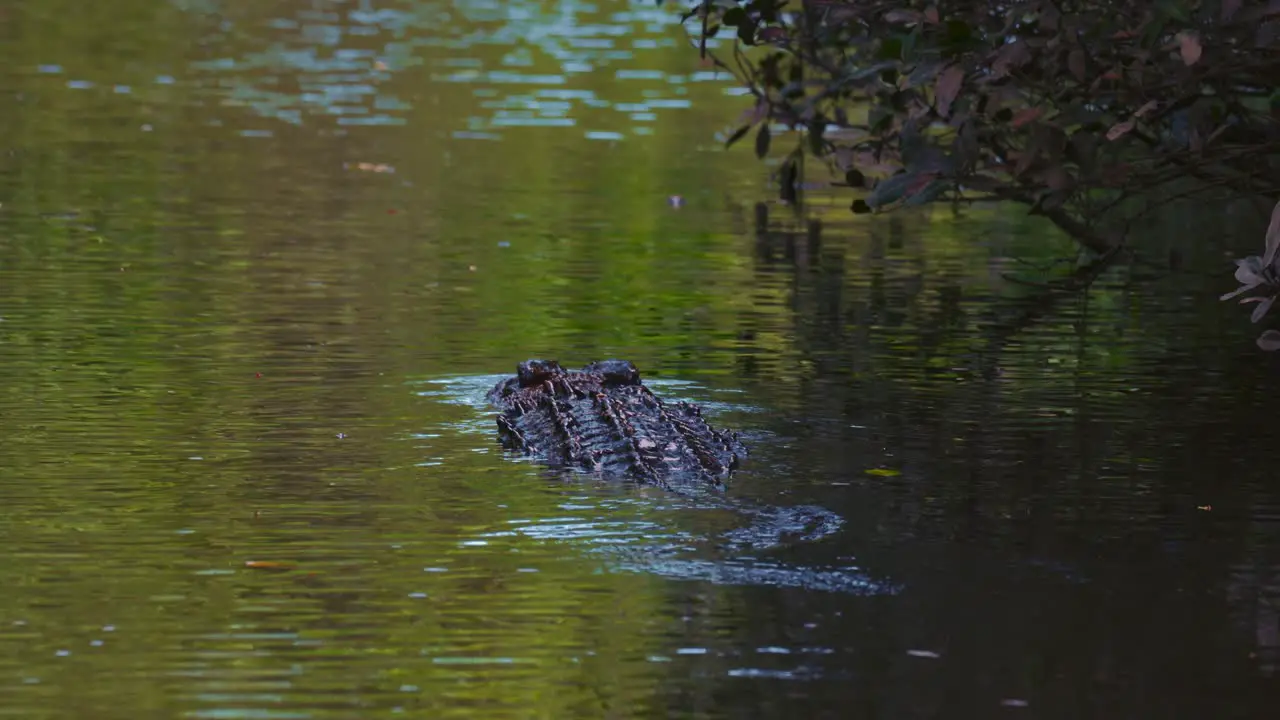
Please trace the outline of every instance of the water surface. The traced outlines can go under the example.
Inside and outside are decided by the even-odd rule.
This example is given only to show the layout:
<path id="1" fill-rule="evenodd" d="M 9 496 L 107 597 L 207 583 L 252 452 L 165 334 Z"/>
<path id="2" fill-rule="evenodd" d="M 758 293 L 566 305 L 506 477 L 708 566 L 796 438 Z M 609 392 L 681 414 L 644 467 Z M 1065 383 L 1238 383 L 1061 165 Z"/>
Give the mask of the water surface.
<path id="1" fill-rule="evenodd" d="M 0 8 L 0 254 L 0 468 L 0 714 L 22 718 L 715 717 L 1270 717 L 1280 681 L 1280 498 L 1273 474 L 1275 362 L 1256 352 L 1246 317 L 1213 299 L 1233 287 L 1227 258 L 1260 235 L 1249 212 L 1208 208 L 1174 210 L 1143 238 L 1145 263 L 1111 269 L 1089 292 L 1052 296 L 1039 287 L 1073 248 L 1032 218 L 991 208 L 852 219 L 844 197 L 814 194 L 803 218 L 771 202 L 767 163 L 719 145 L 746 102 L 687 48 L 673 11 L 644 2 L 478 2 L 76 3 L 42 0 Z M 588 476 L 559 476 L 500 451 L 482 391 L 521 359 L 540 356 L 576 364 L 608 356 L 633 359 L 662 395 L 705 403 L 716 423 L 743 430 L 753 455 L 724 493 L 685 497 Z M 1151 262 L 1174 251 L 1186 259 L 1180 272 Z M 816 517 L 830 519 L 812 538 L 797 530 Z M 756 202 L 767 201 L 771 221 L 757 228 Z"/>

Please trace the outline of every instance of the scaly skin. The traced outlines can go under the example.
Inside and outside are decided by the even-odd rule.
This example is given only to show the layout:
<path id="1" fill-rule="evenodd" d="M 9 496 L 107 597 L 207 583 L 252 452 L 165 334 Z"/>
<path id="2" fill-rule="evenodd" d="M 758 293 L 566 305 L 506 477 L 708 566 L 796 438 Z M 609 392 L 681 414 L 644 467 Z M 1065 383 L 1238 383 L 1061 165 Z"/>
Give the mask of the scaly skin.
<path id="1" fill-rule="evenodd" d="M 520 364 L 516 376 L 499 382 L 488 394 L 488 400 L 502 412 L 497 419 L 502 443 L 509 448 L 530 454 L 553 466 L 573 467 L 609 475 L 624 475 L 669 489 L 699 483 L 720 486 L 747 453 L 735 433 L 720 431 L 707 425 L 698 406 L 682 402 L 666 404 L 641 383 L 639 372 L 629 361 L 611 360 L 589 364 L 581 370 L 566 370 L 554 361 L 530 360 Z"/>

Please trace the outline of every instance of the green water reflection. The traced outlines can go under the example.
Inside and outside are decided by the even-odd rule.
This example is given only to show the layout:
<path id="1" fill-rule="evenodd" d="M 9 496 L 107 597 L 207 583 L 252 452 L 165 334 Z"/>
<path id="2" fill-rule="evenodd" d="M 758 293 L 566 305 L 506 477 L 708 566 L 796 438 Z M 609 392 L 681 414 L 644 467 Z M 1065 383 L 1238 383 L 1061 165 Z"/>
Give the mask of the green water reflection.
<path id="1" fill-rule="evenodd" d="M 0 91 L 11 101 L 0 117 L 0 464 L 0 714 L 21 717 L 219 718 L 769 716 L 990 716 L 1023 702 L 1037 717 L 1251 717 L 1267 705 L 1280 647 L 1275 531 L 1280 505 L 1268 473 L 1270 366 L 1251 351 L 1251 331 L 1210 301 L 1225 287 L 1208 271 L 1137 284 L 1119 267 L 1087 295 L 1051 299 L 1003 278 L 1071 252 L 1033 220 L 988 209 L 852 221 L 838 199 L 813 199 L 824 230 L 810 234 L 781 207 L 759 232 L 751 205 L 771 192 L 751 152 L 722 153 L 715 133 L 745 105 L 686 48 L 672 11 L 644 2 L 122 2 L 95 5 L 43 0 L 0 7 Z M 539 354 L 571 361 L 630 357 L 668 393 L 708 403 L 719 421 L 746 430 L 754 456 L 723 502 L 702 504 L 595 480 L 555 478 L 500 454 L 476 397 L 493 375 Z M 820 505 L 845 519 L 839 533 L 819 543 L 729 551 L 724 540 L 746 523 L 742 508 Z M 1151 234 L 1209 270 L 1226 255 L 1199 239 L 1244 215 L 1192 213 Z"/>

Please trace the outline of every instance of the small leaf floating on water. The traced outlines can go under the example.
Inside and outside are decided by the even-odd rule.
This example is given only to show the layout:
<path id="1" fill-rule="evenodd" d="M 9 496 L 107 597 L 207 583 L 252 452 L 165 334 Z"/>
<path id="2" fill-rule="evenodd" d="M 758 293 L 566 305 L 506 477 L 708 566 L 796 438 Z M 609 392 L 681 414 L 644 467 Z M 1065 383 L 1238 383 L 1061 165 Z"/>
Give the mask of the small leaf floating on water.
<path id="1" fill-rule="evenodd" d="M 886 468 L 874 468 L 866 470 L 866 474 L 881 477 L 896 477 L 900 475 L 900 471 Z"/>
<path id="2" fill-rule="evenodd" d="M 1280 331 L 1274 330 L 1267 330 L 1256 341 L 1258 346 L 1265 351 L 1275 351 L 1280 350 Z"/>
<path id="3" fill-rule="evenodd" d="M 1198 505 L 1197 508 L 1198 510 L 1207 512 L 1212 511 L 1212 505 L 1205 504 L 1207 505 Z"/>
<path id="4" fill-rule="evenodd" d="M 1008 707 L 1019 707 L 1017 708 L 1029 707 L 1029 702 L 1023 699 L 1013 698 L 1007 698 L 1000 701 L 1001 706 Z"/>
<path id="5" fill-rule="evenodd" d="M 907 651 L 908 656 L 930 659 L 941 659 L 941 654 L 933 651 L 927 650 L 912 649 Z"/>
<path id="6" fill-rule="evenodd" d="M 280 561 L 260 561 L 250 560 L 245 562 L 245 567 L 252 569 L 281 571 L 294 569 L 295 565 L 293 563 Z"/>
<path id="7" fill-rule="evenodd" d="M 357 162 L 353 164 L 349 163 L 344 163 L 344 167 L 352 168 L 353 167 L 358 170 L 377 173 L 394 173 L 396 169 L 392 166 L 384 163 Z"/>

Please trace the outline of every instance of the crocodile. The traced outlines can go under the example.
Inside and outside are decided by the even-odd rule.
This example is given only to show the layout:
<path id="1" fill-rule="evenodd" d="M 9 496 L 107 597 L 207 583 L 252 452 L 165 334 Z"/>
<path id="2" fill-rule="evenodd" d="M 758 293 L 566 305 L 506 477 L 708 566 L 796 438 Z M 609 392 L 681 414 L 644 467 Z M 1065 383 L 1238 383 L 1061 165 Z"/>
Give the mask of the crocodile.
<path id="1" fill-rule="evenodd" d="M 500 412 L 496 419 L 503 446 L 534 457 L 553 467 L 570 467 L 605 475 L 624 476 L 672 490 L 704 483 L 720 487 L 747 454 L 736 433 L 714 429 L 703 419 L 701 407 L 687 402 L 664 402 L 642 383 L 637 366 L 626 360 L 609 360 L 591 363 L 579 370 L 567 370 L 554 360 L 529 360 L 518 364 L 517 375 L 500 381 L 486 397 Z"/>

